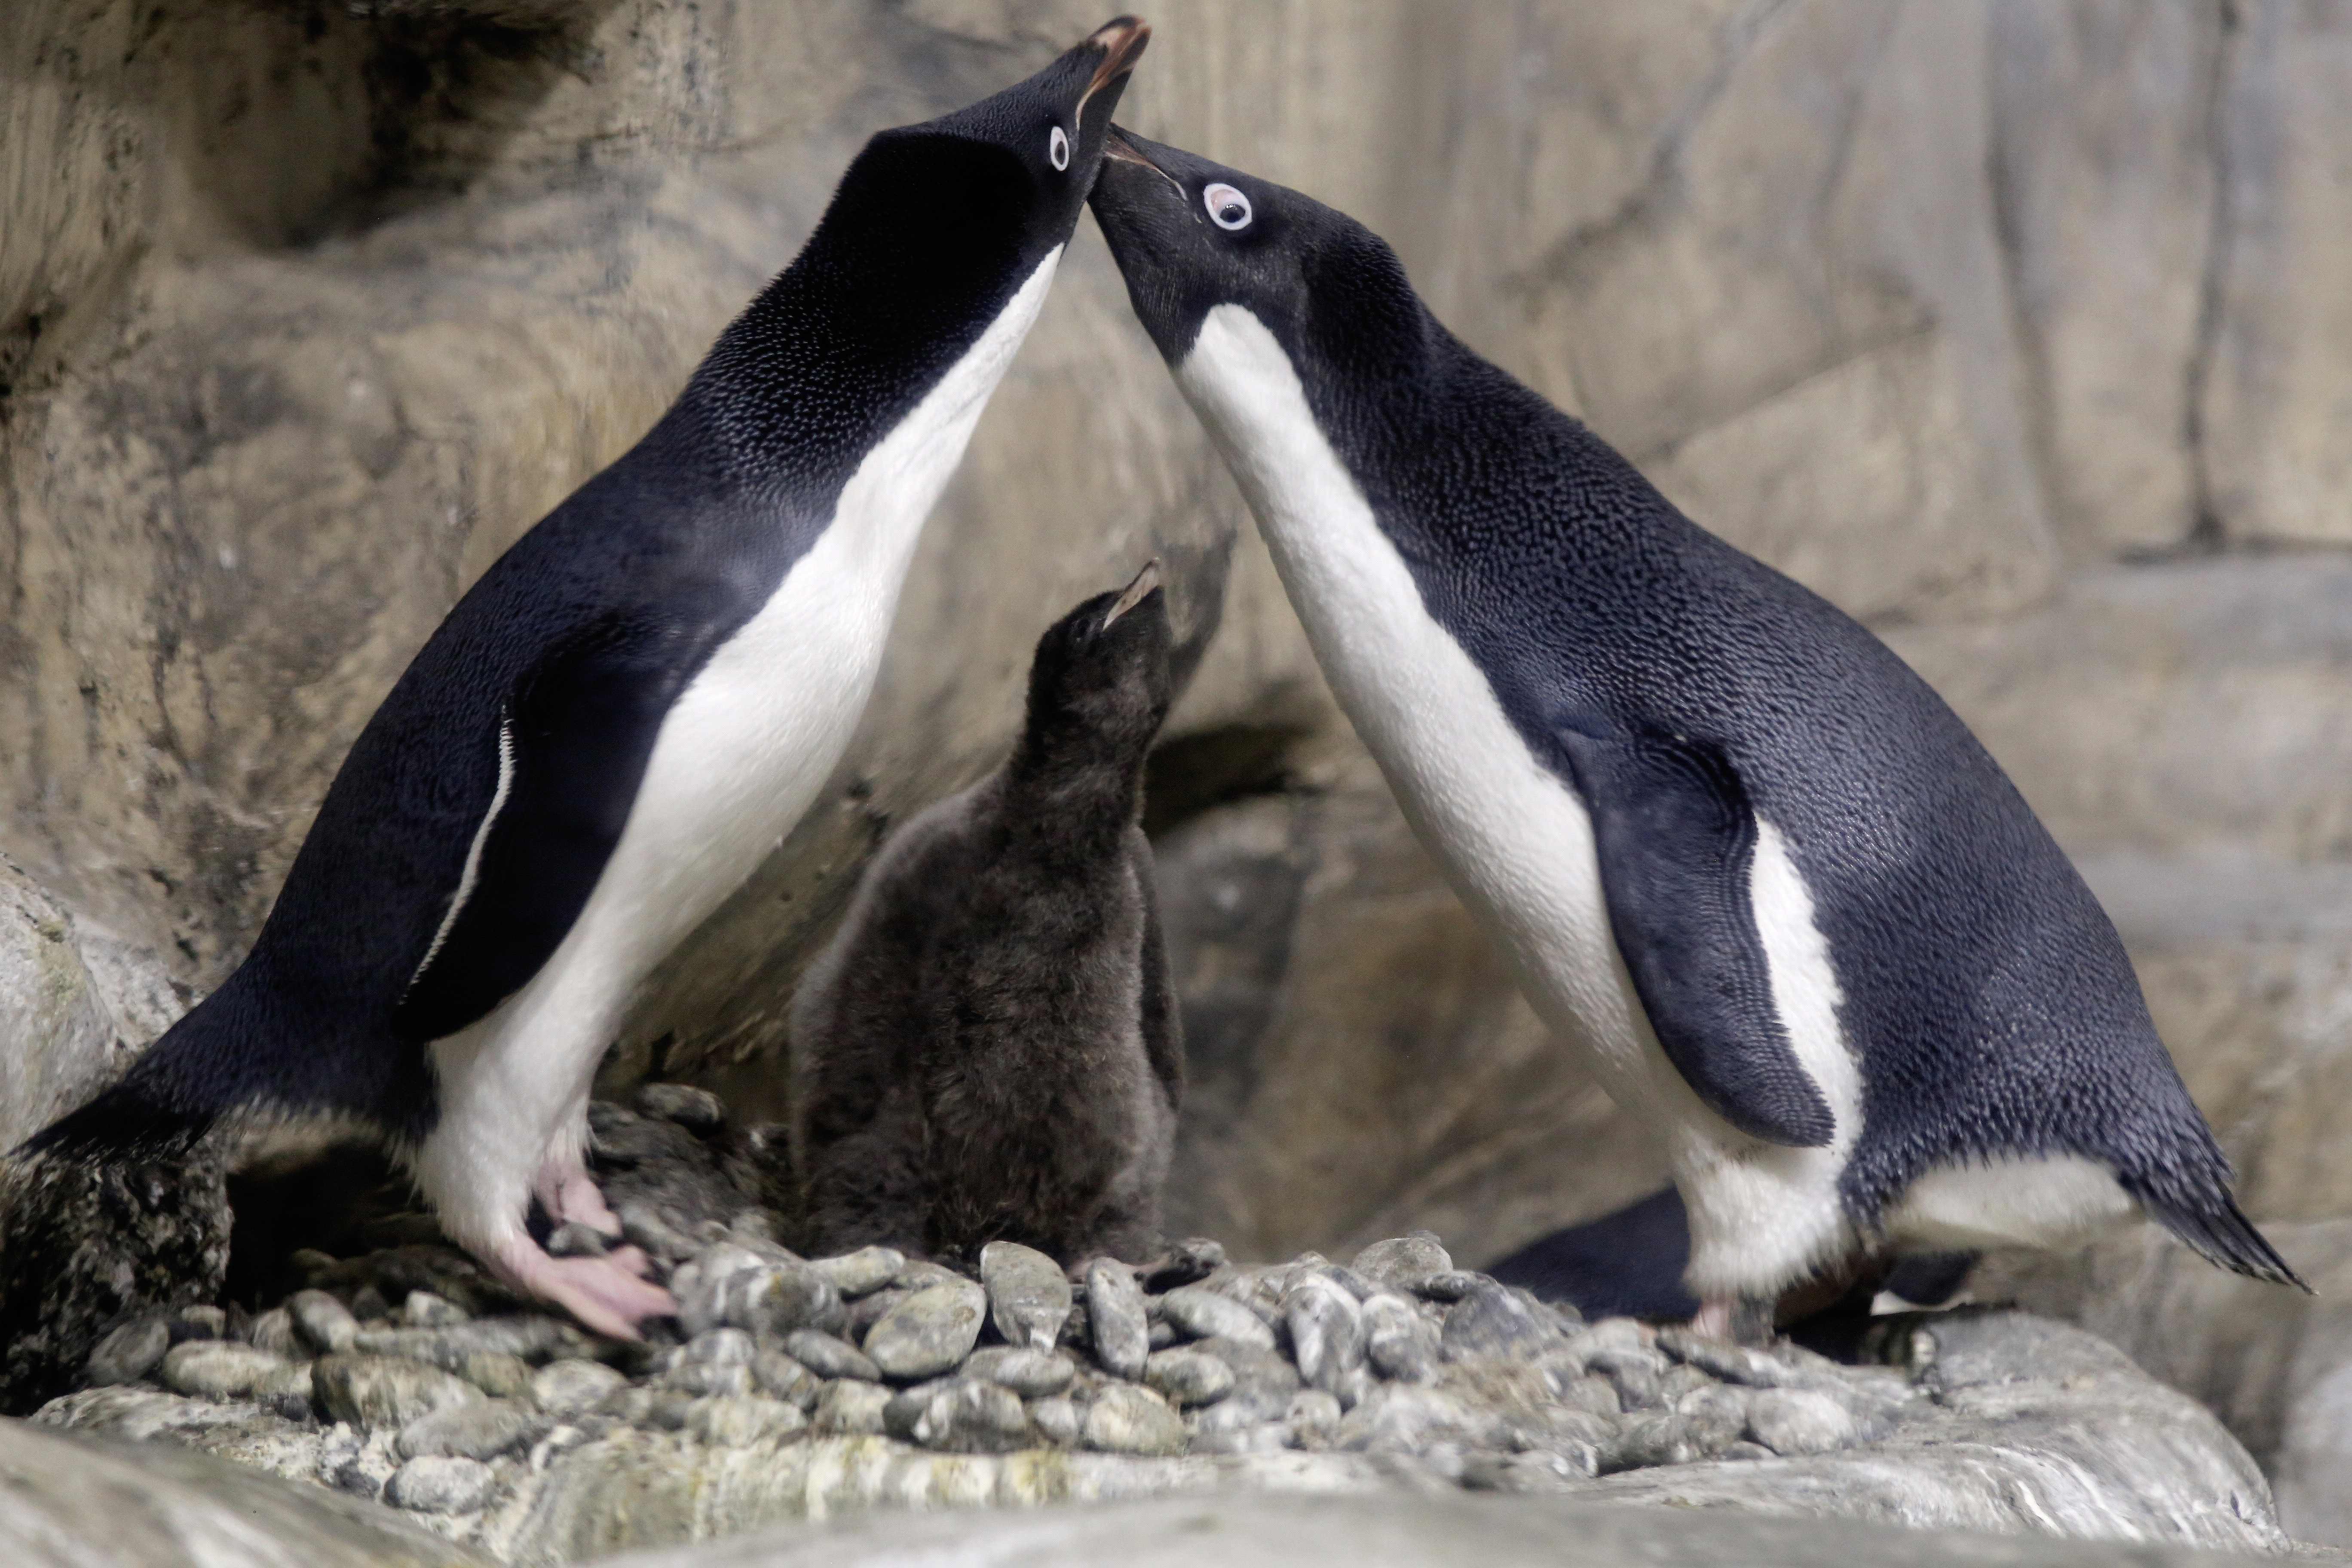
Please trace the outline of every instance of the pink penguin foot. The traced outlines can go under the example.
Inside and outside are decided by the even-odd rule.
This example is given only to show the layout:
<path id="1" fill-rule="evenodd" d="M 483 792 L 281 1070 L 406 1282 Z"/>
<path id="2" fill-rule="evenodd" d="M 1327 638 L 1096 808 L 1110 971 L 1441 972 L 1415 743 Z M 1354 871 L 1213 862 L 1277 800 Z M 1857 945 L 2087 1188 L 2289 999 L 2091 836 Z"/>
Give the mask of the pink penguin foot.
<path id="1" fill-rule="evenodd" d="M 559 1177 L 543 1177 L 535 1193 L 541 1204 L 556 1224 L 579 1223 L 607 1236 L 622 1235 L 622 1224 L 602 1196 L 601 1189 L 584 1171 L 574 1170 Z"/>
<path id="2" fill-rule="evenodd" d="M 643 1277 L 650 1265 L 644 1253 L 635 1247 L 624 1247 L 604 1256 L 553 1258 L 520 1233 L 499 1247 L 493 1260 L 500 1275 L 519 1289 L 563 1308 L 590 1330 L 614 1339 L 635 1341 L 643 1338 L 636 1325 L 645 1320 L 676 1314 L 677 1303 L 667 1290 Z"/>

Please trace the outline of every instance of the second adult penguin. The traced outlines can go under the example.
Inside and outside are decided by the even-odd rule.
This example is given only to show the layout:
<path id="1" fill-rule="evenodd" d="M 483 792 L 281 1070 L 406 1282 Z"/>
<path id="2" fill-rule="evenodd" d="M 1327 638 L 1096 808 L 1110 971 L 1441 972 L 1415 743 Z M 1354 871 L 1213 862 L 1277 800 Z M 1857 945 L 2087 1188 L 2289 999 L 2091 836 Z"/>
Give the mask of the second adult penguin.
<path id="1" fill-rule="evenodd" d="M 2058 846 L 1962 721 L 1885 644 L 1819 596 L 1695 525 L 1593 434 L 1464 346 L 1430 314 L 1381 239 L 1310 198 L 1193 155 L 1114 134 L 1092 203 L 1140 318 L 1231 464 L 1329 682 L 1423 841 L 1516 961 L 1538 1010 L 1664 1141 L 1692 1228 L 1688 1282 L 1716 1328 L 1866 1249 L 2048 1245 L 2142 1211 L 2216 1262 L 2264 1279 L 2294 1276 L 2231 1197 L 2229 1165 L 2164 1051 L 2117 934 Z"/>
<path id="2" fill-rule="evenodd" d="M 1025 727 L 1011 758 L 992 775 L 914 817 L 884 847 L 860 885 L 841 931 L 804 979 L 793 1004 L 793 1162 L 803 1184 L 811 1247 L 826 1254 L 877 1241 L 939 1256 L 969 1257 L 996 1238 L 1033 1245 L 1067 1264 L 1098 1254 L 1138 1261 L 1159 1243 L 1159 1206 L 1184 1077 L 1181 1037 L 1158 921 L 1150 852 L 1139 826 L 1144 763 L 1171 702 L 1171 628 L 1155 563 L 1126 588 L 1084 602 L 1044 635 L 1032 667 Z"/>

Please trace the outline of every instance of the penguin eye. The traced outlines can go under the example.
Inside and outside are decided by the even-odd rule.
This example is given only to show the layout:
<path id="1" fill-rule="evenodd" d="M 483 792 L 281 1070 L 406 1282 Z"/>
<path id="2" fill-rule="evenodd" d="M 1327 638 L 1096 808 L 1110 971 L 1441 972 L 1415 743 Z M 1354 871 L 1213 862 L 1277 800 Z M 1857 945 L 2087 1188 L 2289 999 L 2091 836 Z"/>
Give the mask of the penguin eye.
<path id="1" fill-rule="evenodd" d="M 1238 189 L 1223 183 L 1208 185 L 1203 194 L 1203 205 L 1212 219 L 1219 227 L 1230 231 L 1238 231 L 1248 226 L 1253 217 L 1253 209 L 1248 198 Z"/>
<path id="2" fill-rule="evenodd" d="M 1068 167 L 1070 157 L 1068 139 L 1062 128 L 1057 125 L 1051 128 L 1048 140 L 1048 155 L 1053 167 L 1057 171 L 1065 171 Z"/>

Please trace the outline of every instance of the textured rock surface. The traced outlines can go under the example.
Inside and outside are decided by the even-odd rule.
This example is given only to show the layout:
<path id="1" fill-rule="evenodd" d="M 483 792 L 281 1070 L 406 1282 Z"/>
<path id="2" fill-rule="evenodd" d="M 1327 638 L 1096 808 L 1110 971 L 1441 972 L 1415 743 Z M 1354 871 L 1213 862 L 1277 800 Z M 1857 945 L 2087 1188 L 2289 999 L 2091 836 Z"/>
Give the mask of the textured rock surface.
<path id="1" fill-rule="evenodd" d="M 119 1075 L 144 1039 L 125 1039 L 106 1007 L 82 958 L 68 912 L 5 858 L 0 858 L 0 1038 L 25 1043 L 0 1058 L 0 1150 L 13 1146 Z"/>
<path id="2" fill-rule="evenodd" d="M 1288 1568 L 1301 1563 L 1342 1562 L 1368 1568 L 1812 1568 L 1831 1561 L 1906 1568 L 2082 1568 L 2126 1563 L 2141 1568 L 2218 1568 L 2267 1559 L 2157 1546 L 2127 1549 L 2011 1536 L 1958 1535 L 1853 1523 L 1761 1520 L 1722 1512 L 1635 1512 L 1538 1499 L 1238 1497 L 1108 1505 L 997 1517 L 873 1516 L 842 1521 L 824 1530 L 793 1529 L 688 1551 L 645 1552 L 614 1560 L 614 1568 L 874 1568 L 946 1557 L 1071 1568 L 1112 1561 L 1139 1568 L 1182 1568 L 1207 1559 L 1228 1568 Z"/>
<path id="3" fill-rule="evenodd" d="M 1369 1247 L 1360 1258 L 1392 1285 L 1307 1254 L 1278 1266 L 1132 1267 L 1098 1259 L 1083 1270 L 1086 1300 L 1017 1253 L 992 1256 L 1000 1305 L 1053 1298 L 1051 1313 L 990 1312 L 982 1285 L 916 1259 L 865 1297 L 887 1310 L 844 1322 L 849 1341 L 803 1328 L 709 1326 L 688 1338 L 662 1324 L 646 1345 L 600 1344 L 534 1311 L 463 1309 L 416 1281 L 447 1282 L 421 1243 L 342 1262 L 312 1256 L 307 1271 L 349 1295 L 349 1327 L 300 1291 L 301 1320 L 350 1346 L 305 1362 L 246 1342 L 264 1336 L 301 1349 L 291 1310 L 247 1318 L 194 1306 L 171 1317 L 160 1358 L 149 1333 L 102 1345 L 89 1388 L 52 1402 L 39 1418 L 55 1427 L 185 1445 L 289 1479 L 382 1500 L 509 1562 L 542 1563 L 872 1508 L 1085 1501 L 1167 1492 L 1578 1492 L 1629 1503 L 1695 1505 L 2150 1542 L 2266 1548 L 2282 1545 L 2260 1470 L 2213 1416 L 2082 1331 L 2010 1313 L 1887 1320 L 1881 1338 L 1901 1365 L 1842 1366 L 1790 1347 L 1762 1352 L 1615 1318 L 1592 1324 L 1446 1262 L 1433 1237 Z M 754 1279 L 777 1267 L 830 1278 L 850 1267 L 741 1240 L 779 1225 L 751 1210 L 729 1224 L 705 1221 L 669 1278 Z M 1162 1344 L 1136 1365 L 1132 1333 L 1097 1340 L 1098 1320 Z M 1206 1266 L 1223 1248 L 1188 1241 L 1174 1251 Z"/>
<path id="4" fill-rule="evenodd" d="M 1090 1341 L 1097 1361 L 1115 1374 L 1131 1379 L 1141 1376 L 1150 1351 L 1150 1331 L 1143 1296 L 1131 1273 L 1110 1259 L 1097 1259 L 1087 1269 L 1087 1309 Z"/>
<path id="5" fill-rule="evenodd" d="M 935 1375 L 955 1366 L 971 1352 L 980 1330 L 986 1305 L 985 1295 L 976 1283 L 960 1281 L 929 1285 L 913 1292 L 875 1322 L 862 1342 L 866 1353 L 887 1377 L 911 1380 Z"/>
<path id="6" fill-rule="evenodd" d="M 2078 1321 L 2127 1352 L 2147 1372 L 2193 1395 L 2215 1411 L 2272 1477 L 2283 1525 L 2300 1539 L 2351 1547 L 2352 1424 L 2346 1422 L 2346 1369 L 2352 1362 L 2352 1221 L 2273 1225 L 2273 1238 L 2316 1294 L 2263 1289 L 2213 1270 L 2179 1246 L 2152 1235 L 2122 1237 L 2068 1256 L 2000 1255 L 1979 1266 L 1968 1287 L 1979 1299 L 2018 1300 L 2032 1310 Z"/>
<path id="7" fill-rule="evenodd" d="M 386 1482 L 386 1500 L 397 1507 L 417 1513 L 444 1514 L 468 1512 L 480 1509 L 495 1494 L 495 1481 L 490 1468 L 472 1458 L 450 1456 L 425 1456 L 407 1460 Z"/>
<path id="8" fill-rule="evenodd" d="M 227 1268 L 230 1219 L 221 1153 L 209 1147 L 173 1160 L 139 1159 L 100 1167 L 47 1158 L 26 1163 L 0 1161 L 0 1410 L 26 1413 L 74 1383 L 101 1335 L 127 1317 L 208 1302 Z"/>
<path id="9" fill-rule="evenodd" d="M 137 1563 L 142 1568 L 486 1568 L 488 1560 L 466 1547 L 435 1537 L 383 1508 L 313 1488 L 293 1486 L 222 1459 L 167 1445 L 136 1446 L 77 1438 L 15 1421 L 0 1420 L 0 1558 L 19 1568 L 82 1568 L 101 1563 Z"/>
<path id="10" fill-rule="evenodd" d="M 1059 1266 L 1049 1257 L 1032 1248 L 1000 1240 L 982 1248 L 980 1265 L 992 1326 L 1007 1343 L 1049 1351 L 1058 1341 L 1072 1308 L 1073 1292 Z"/>
<path id="11" fill-rule="evenodd" d="M 2207 1409 L 2146 1377 L 2115 1347 L 2074 1328 L 2016 1315 L 1961 1313 L 1914 1321 L 1914 1377 L 1937 1408 L 1932 1422 L 1895 1411 L 1882 1417 L 1868 1448 L 1830 1457 L 1774 1458 L 1627 1473 L 1594 1483 L 1595 1496 L 1676 1507 L 1737 1506 L 1768 1513 L 1874 1518 L 1929 1529 L 2038 1529 L 2063 1535 L 2177 1542 L 2213 1548 L 2273 1548 L 2283 1544 L 2261 1470 Z M 1981 1463 L 1993 1447 L 2004 1454 L 1997 1481 Z M 2126 1525 L 2116 1511 L 2124 1496 L 2135 1518 Z"/>

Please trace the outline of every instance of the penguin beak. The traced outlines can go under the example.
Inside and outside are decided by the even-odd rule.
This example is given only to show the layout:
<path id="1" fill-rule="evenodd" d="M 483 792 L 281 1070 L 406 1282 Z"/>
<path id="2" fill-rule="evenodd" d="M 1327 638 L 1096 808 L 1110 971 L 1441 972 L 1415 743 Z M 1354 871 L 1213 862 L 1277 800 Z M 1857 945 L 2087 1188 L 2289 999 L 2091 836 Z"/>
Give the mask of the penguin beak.
<path id="1" fill-rule="evenodd" d="M 1079 99 L 1072 118 L 1074 122 L 1083 116 L 1087 101 L 1101 89 L 1124 80 L 1133 68 L 1151 37 L 1149 25 L 1131 16 L 1122 16 L 1105 25 L 1085 40 L 1086 46 L 1103 49 L 1104 57 Z"/>
<path id="2" fill-rule="evenodd" d="M 1114 124 L 1108 129 L 1103 154 L 1106 159 L 1133 163 L 1160 175 L 1182 189 L 1181 183 L 1153 161 L 1121 127 Z"/>
<path id="3" fill-rule="evenodd" d="M 1139 605 L 1160 587 L 1160 563 L 1156 557 L 1146 563 L 1137 576 L 1123 591 L 1106 614 L 1101 628 L 1106 631 L 1122 616 Z"/>

